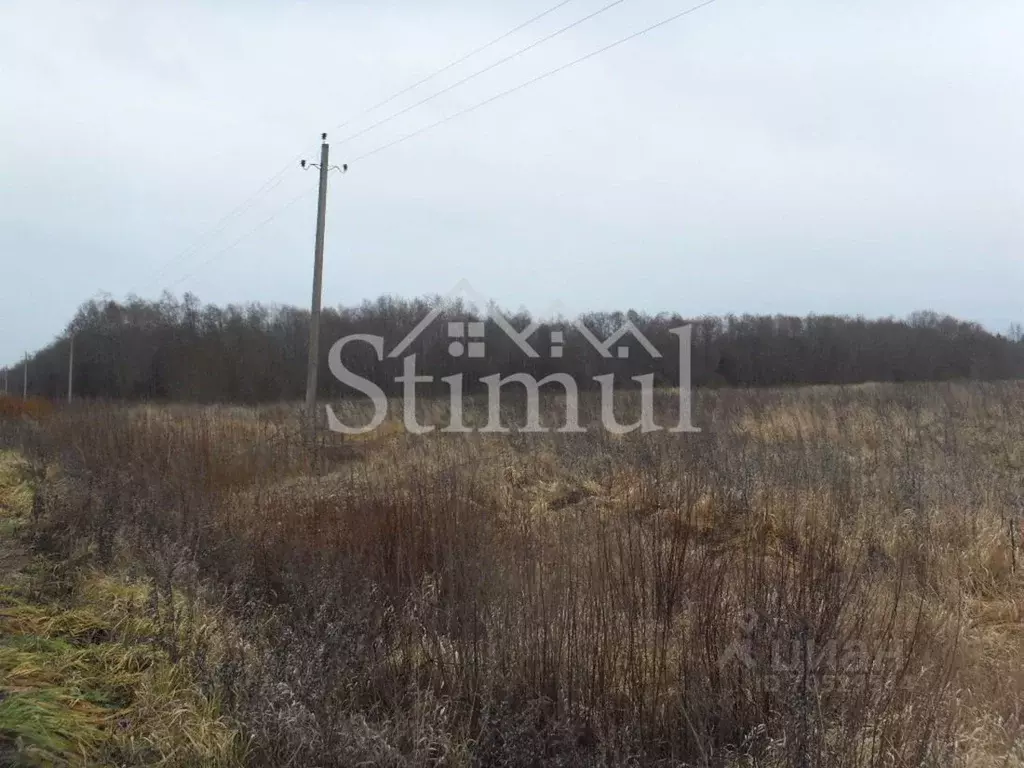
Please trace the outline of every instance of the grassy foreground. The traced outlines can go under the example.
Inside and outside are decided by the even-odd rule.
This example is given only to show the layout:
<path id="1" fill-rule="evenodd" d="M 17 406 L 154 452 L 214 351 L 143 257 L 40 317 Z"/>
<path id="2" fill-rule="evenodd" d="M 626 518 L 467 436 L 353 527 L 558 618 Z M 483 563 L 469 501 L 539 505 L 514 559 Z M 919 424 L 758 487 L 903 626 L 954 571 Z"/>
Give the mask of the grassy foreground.
<path id="1" fill-rule="evenodd" d="M 0 455 L 0 764 L 31 766 L 229 766 L 241 764 L 242 742 L 237 732 L 219 715 L 217 705 L 199 691 L 186 668 L 175 663 L 159 639 L 164 635 L 153 614 L 149 587 L 95 570 L 78 571 L 71 565 L 28 556 L 22 528 L 34 509 L 30 467 L 12 451 Z"/>
<path id="2" fill-rule="evenodd" d="M 700 392 L 694 412 L 701 434 L 458 434 L 409 435 L 397 423 L 360 441 L 308 443 L 293 409 L 83 404 L 40 419 L 0 420 L 0 438 L 49 474 L 34 471 L 35 500 L 8 482 L 36 551 L 48 554 L 7 599 L 9 633 L 63 644 L 37 650 L 54 679 L 17 681 L 24 702 L 75 722 L 75 734 L 58 734 L 68 763 L 85 749 L 113 764 L 214 764 L 237 759 L 239 744 L 210 701 L 244 730 L 248 766 L 306 766 L 650 768 L 1021 768 L 1024 764 L 1024 579 L 1020 532 L 1024 508 L 1024 382 Z M 672 423 L 673 394 L 657 401 L 661 423 Z M 564 415 L 554 399 L 544 405 L 545 424 Z M 132 647 L 151 663 L 126 662 Z M 430 408 L 421 423 L 446 415 Z"/>

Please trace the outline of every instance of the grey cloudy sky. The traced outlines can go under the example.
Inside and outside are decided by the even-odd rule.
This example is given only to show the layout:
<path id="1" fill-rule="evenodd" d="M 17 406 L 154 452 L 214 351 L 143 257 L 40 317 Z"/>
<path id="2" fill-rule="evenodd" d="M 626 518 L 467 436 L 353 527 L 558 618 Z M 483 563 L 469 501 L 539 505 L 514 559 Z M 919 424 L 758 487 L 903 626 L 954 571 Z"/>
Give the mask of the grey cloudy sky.
<path id="1" fill-rule="evenodd" d="M 570 311 L 631 308 L 689 314 L 739 312 L 897 314 L 930 307 L 1000 329 L 1024 317 L 1024 52 L 1024 4 L 1017 0 L 773 0 L 721 0 L 690 16 L 359 163 L 331 182 L 324 302 L 350 304 L 385 293 L 410 296 L 444 292 L 462 277 L 507 307 L 540 310 L 560 299 Z M 348 144 L 345 136 L 605 5 L 609 0 L 577 0 L 421 89 L 342 129 L 336 127 L 388 95 L 552 5 L 556 0 L 404 2 L 184 2 L 4 0 L 0 4 L 0 360 L 8 362 L 59 334 L 78 304 L 104 290 L 117 297 L 191 291 L 205 301 L 308 302 L 315 199 L 312 195 L 281 209 L 316 180 L 293 164 L 276 187 L 196 251 L 165 265 L 299 153 L 314 155 L 320 130 L 331 131 L 333 161 L 344 162 L 685 8 L 696 0 L 629 0 L 525 55 Z M 272 222 L 225 250 L 276 212 Z"/>

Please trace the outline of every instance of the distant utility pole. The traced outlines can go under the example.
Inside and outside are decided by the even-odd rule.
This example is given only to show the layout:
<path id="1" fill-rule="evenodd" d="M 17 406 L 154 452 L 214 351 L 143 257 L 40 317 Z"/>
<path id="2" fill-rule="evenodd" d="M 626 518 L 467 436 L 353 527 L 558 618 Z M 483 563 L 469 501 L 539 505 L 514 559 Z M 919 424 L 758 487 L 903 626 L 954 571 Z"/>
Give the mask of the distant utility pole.
<path id="1" fill-rule="evenodd" d="M 321 155 L 319 169 L 319 188 L 312 297 L 307 374 L 306 398 L 305 403 L 310 421 L 311 429 L 315 430 L 316 402 L 318 385 L 319 337 L 322 294 L 323 254 L 324 249 L 327 199 L 327 184 L 329 168 L 329 149 L 326 132 L 322 136 Z"/>
<path id="2" fill-rule="evenodd" d="M 29 358 L 26 352 L 24 359 L 23 368 L 23 400 L 27 400 L 28 386 L 28 362 Z"/>
<path id="3" fill-rule="evenodd" d="M 71 403 L 73 398 L 73 377 L 74 355 L 74 335 L 71 333 L 70 338 L 68 368 L 68 390 L 67 395 L 68 403 Z"/>
<path id="4" fill-rule="evenodd" d="M 3 370 L 3 393 L 6 397 L 8 394 L 8 369 L 5 367 Z"/>

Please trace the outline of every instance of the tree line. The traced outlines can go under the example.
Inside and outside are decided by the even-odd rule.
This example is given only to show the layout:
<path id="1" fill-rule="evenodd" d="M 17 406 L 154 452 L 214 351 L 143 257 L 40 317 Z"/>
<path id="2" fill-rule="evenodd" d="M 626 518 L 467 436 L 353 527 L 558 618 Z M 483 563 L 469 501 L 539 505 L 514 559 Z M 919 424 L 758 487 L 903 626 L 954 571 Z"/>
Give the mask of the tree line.
<path id="1" fill-rule="evenodd" d="M 574 319 L 541 320 L 529 339 L 539 356 L 528 357 L 488 312 L 440 297 L 409 299 L 385 296 L 357 307 L 328 308 L 322 314 L 320 396 L 335 399 L 355 392 L 328 372 L 328 351 L 337 340 L 357 333 L 384 338 L 384 361 L 368 343 L 349 343 L 341 357 L 346 368 L 394 395 L 400 395 L 403 358 L 414 354 L 417 375 L 434 376 L 434 382 L 419 385 L 418 392 L 448 392 L 441 378 L 462 373 L 465 389 L 480 387 L 479 378 L 493 374 L 527 373 L 540 378 L 555 373 L 569 373 L 582 388 L 598 386 L 592 377 L 613 372 L 620 386 L 631 386 L 633 377 L 651 374 L 659 386 L 679 385 L 681 340 L 672 330 L 691 325 L 691 373 L 693 386 L 767 386 L 974 379 L 993 380 L 1024 377 L 1024 333 L 994 334 L 977 324 L 930 312 L 917 312 L 904 319 L 833 316 L 708 316 L 689 318 L 673 313 L 593 312 Z M 251 403 L 301 399 L 305 389 L 309 312 L 300 308 L 255 303 L 221 306 L 205 304 L 189 293 L 180 299 L 165 293 L 160 299 L 92 300 L 81 306 L 63 334 L 28 360 L 29 393 L 59 400 L 66 392 L 70 337 L 74 336 L 74 377 L 76 397 L 127 400 Z M 631 333 L 602 355 L 586 337 L 578 322 L 602 343 L 628 322 L 662 355 L 657 358 Z M 397 358 L 385 357 L 434 309 L 440 314 Z M 503 314 L 509 326 L 521 333 L 535 321 L 524 311 Z M 22 367 L 10 366 L 8 377 L 12 393 L 21 392 Z M 483 323 L 483 338 L 469 338 L 469 332 L 481 330 L 466 323 Z M 452 336 L 448 325 L 457 323 L 463 336 Z"/>

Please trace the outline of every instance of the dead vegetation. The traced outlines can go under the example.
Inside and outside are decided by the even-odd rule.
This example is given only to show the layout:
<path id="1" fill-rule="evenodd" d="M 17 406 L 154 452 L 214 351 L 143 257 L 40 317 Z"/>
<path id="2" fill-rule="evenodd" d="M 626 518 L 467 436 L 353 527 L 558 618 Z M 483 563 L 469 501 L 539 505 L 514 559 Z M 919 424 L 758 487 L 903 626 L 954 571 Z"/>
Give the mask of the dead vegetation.
<path id="1" fill-rule="evenodd" d="M 178 658 L 166 641 L 171 635 L 164 616 L 154 609 L 153 591 L 145 584 L 27 555 L 21 538 L 33 512 L 33 468 L 11 453 L 0 453 L 0 555 L 0 704 L 0 764 L 30 766 L 241 766 L 245 747 L 237 730 L 220 714 L 215 700 L 198 687 L 189 666 L 177 664 Z M 195 623 L 187 628 L 188 642 L 204 630 Z"/>
<path id="2" fill-rule="evenodd" d="M 131 574 L 163 602 L 155 636 L 247 730 L 250 764 L 295 765 L 1011 766 L 1024 764 L 1021 718 L 1022 590 L 1018 551 L 1024 469 L 1024 386 L 950 384 L 704 393 L 696 407 L 700 435 L 436 434 L 413 438 L 391 427 L 381 437 L 306 447 L 294 414 L 284 410 L 88 406 L 59 412 L 42 424 L 8 421 L 4 434 L 36 464 L 62 468 L 39 487 L 38 515 L 27 525 L 38 548 L 71 562 Z"/>

